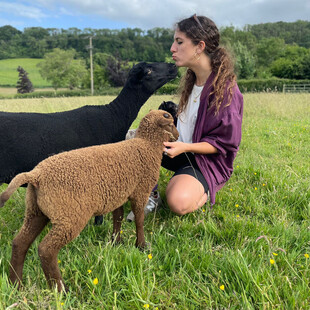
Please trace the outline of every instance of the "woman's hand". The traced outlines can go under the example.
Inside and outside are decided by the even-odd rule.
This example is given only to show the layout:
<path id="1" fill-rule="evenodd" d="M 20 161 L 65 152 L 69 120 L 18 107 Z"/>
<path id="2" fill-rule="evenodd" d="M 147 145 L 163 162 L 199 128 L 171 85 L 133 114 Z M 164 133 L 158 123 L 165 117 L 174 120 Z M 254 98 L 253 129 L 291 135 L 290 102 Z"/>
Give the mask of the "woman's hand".
<path id="1" fill-rule="evenodd" d="M 178 142 L 164 142 L 164 150 L 163 150 L 165 154 L 166 155 L 171 158 L 173 158 L 187 151 L 186 145 L 187 145 L 186 143 L 177 141 Z"/>
<path id="2" fill-rule="evenodd" d="M 178 141 L 174 142 L 163 142 L 164 146 L 163 151 L 165 154 L 171 158 L 173 158 L 185 152 L 190 152 L 200 154 L 214 154 L 218 153 L 218 150 L 212 145 L 206 142 L 192 143 L 186 143 Z"/>

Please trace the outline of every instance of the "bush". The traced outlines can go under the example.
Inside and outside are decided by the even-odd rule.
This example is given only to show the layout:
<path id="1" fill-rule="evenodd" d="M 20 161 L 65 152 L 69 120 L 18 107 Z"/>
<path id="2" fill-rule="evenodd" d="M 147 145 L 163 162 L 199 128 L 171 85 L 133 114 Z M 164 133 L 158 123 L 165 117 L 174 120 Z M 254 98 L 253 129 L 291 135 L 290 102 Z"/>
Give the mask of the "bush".
<path id="1" fill-rule="evenodd" d="M 170 83 L 168 83 L 164 85 L 156 91 L 156 94 L 160 95 L 164 94 L 165 95 L 172 95 L 177 93 L 179 85 Z"/>
<path id="2" fill-rule="evenodd" d="M 283 91 L 283 85 L 286 84 L 296 84 L 294 85 L 303 84 L 310 84 L 310 80 L 301 80 L 283 79 L 271 78 L 269 79 L 257 79 L 243 80 L 239 80 L 237 81 L 239 88 L 242 93 L 249 92 L 254 92 Z"/>

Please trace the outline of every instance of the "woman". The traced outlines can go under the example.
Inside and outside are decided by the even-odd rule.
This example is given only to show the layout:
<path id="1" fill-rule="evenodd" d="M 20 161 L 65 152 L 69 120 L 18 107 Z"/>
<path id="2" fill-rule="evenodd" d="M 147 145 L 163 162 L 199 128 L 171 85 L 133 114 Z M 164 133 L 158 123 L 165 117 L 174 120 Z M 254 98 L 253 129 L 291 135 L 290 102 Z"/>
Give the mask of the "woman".
<path id="1" fill-rule="evenodd" d="M 187 71 L 184 77 L 178 112 L 177 128 L 180 134 L 179 140 L 175 142 L 165 142 L 162 166 L 175 172 L 166 189 L 167 202 L 171 210 L 177 214 L 182 215 L 192 212 L 201 207 L 210 199 L 211 205 L 215 203 L 216 192 L 227 182 L 233 171 L 233 163 L 241 141 L 241 129 L 243 110 L 243 98 L 236 83 L 236 77 L 233 64 L 225 48 L 219 46 L 220 36 L 218 29 L 212 20 L 206 17 L 194 15 L 176 24 L 174 39 L 171 49 L 172 57 L 178 67 L 186 67 Z M 156 204 L 151 193 L 149 203 L 146 207 L 146 215 Z"/>
<path id="2" fill-rule="evenodd" d="M 233 170 L 233 163 L 241 141 L 241 129 L 243 109 L 243 98 L 236 83 L 236 77 L 233 70 L 233 64 L 226 50 L 219 46 L 220 36 L 218 29 L 212 20 L 206 17 L 193 15 L 192 17 L 180 21 L 177 25 L 174 36 L 174 41 L 171 48 L 172 57 L 178 67 L 188 67 L 184 80 L 184 84 L 180 100 L 177 125 L 180 135 L 179 141 L 171 143 L 166 141 L 164 150 L 165 154 L 163 164 L 167 168 L 172 167 L 176 172 L 169 182 L 166 191 L 167 202 L 171 210 L 180 215 L 192 212 L 203 206 L 210 197 L 211 204 L 215 204 L 215 194 L 229 179 Z M 173 167 L 173 162 L 180 160 L 181 164 L 179 168 Z M 188 160 L 191 164 L 189 168 Z"/>

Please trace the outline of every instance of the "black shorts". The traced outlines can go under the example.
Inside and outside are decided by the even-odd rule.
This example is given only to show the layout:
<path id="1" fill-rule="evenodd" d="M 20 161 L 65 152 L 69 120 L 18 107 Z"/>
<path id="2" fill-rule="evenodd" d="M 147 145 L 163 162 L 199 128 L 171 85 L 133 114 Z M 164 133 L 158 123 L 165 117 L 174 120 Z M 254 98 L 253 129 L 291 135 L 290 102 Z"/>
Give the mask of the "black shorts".
<path id="1" fill-rule="evenodd" d="M 209 188 L 207 183 L 201 171 L 200 170 L 196 161 L 193 153 L 183 153 L 173 158 L 171 158 L 163 154 L 162 165 L 164 168 L 175 172 L 173 176 L 184 174 L 190 175 L 198 179 L 203 186 L 205 190 L 205 194 L 209 192 Z"/>

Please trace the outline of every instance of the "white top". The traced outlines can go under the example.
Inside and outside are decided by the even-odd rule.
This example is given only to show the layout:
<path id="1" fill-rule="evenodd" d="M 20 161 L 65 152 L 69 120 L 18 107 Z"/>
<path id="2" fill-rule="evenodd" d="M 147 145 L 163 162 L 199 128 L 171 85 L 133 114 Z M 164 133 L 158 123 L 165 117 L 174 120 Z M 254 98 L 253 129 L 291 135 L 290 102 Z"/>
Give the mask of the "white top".
<path id="1" fill-rule="evenodd" d="M 177 125 L 177 129 L 179 132 L 179 136 L 178 141 L 184 142 L 187 143 L 192 143 L 192 138 L 196 122 L 198 109 L 199 108 L 201 92 L 202 92 L 204 86 L 200 86 L 194 85 L 194 86 L 190 95 L 188 99 L 188 104 L 185 110 L 178 117 Z"/>

